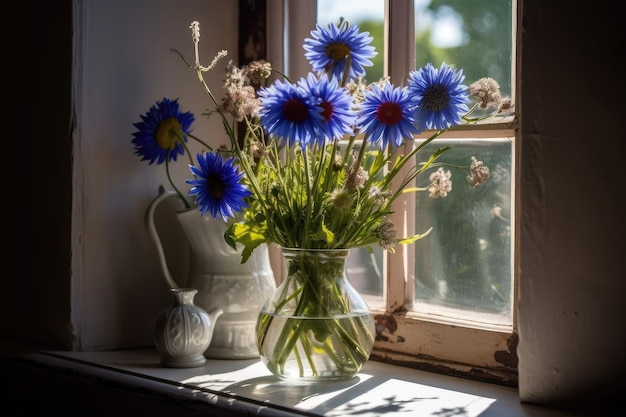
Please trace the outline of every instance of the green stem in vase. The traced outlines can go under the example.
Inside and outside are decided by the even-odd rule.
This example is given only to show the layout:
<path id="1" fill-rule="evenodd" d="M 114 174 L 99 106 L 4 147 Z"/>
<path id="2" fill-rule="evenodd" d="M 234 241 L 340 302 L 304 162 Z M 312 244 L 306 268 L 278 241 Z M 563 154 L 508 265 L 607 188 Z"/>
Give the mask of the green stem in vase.
<path id="1" fill-rule="evenodd" d="M 279 366 L 284 369 L 284 366 L 291 352 L 296 348 L 297 353 L 296 343 L 300 339 L 303 329 L 307 327 L 304 320 L 288 320 L 287 322 L 290 326 L 286 326 L 282 329 L 276 349 L 280 349 L 283 348 L 282 351 L 275 352 L 276 361 Z M 293 315 L 296 317 L 300 317 L 306 309 L 306 303 L 302 301 L 307 299 L 306 291 L 303 291 L 304 287 L 303 285 L 300 289 L 301 297 L 298 301 L 296 309 Z M 302 374 L 303 370 L 301 361 L 298 360 L 300 371 Z M 307 354 L 307 357 L 311 363 L 310 355 Z M 276 310 L 277 314 L 280 310 Z"/>
<path id="2" fill-rule="evenodd" d="M 311 367 L 311 371 L 314 376 L 318 374 L 314 361 L 312 360 L 313 354 L 313 350 L 309 343 L 308 339 L 305 336 L 301 341 L 302 346 L 304 350 L 310 367 Z M 299 366 L 300 371 L 300 375 L 303 376 L 304 370 L 301 364 Z"/>
<path id="3" fill-rule="evenodd" d="M 273 320 L 276 317 L 272 315 L 267 315 L 262 318 L 259 324 L 259 331 L 263 338 L 258 342 L 258 346 L 261 347 L 264 341 L 267 334 L 267 331 Z M 304 287 L 298 287 L 291 295 L 285 296 L 283 301 L 274 307 L 274 311 L 277 313 L 281 311 L 283 307 L 296 297 L 303 291 Z M 286 285 L 282 292 L 285 293 L 290 288 Z"/>

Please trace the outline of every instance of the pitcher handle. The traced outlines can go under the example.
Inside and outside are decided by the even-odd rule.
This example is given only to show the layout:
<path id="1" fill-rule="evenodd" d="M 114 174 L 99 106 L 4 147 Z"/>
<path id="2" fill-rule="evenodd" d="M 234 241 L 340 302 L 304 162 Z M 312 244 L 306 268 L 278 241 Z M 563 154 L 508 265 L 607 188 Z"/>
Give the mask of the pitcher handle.
<path id="1" fill-rule="evenodd" d="M 159 196 L 151 202 L 145 214 L 144 221 L 149 234 L 157 250 L 162 271 L 167 283 L 171 289 L 180 288 L 172 277 L 169 269 L 162 244 L 154 222 L 154 213 L 159 204 L 164 200 L 177 193 L 170 191 L 166 191 L 161 185 L 159 188 Z"/>

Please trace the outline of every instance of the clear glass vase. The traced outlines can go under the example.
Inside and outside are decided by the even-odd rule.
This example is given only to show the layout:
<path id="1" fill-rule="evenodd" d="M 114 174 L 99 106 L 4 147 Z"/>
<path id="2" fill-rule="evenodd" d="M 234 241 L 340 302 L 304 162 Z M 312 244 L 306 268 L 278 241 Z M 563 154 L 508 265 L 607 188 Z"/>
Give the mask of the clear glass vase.
<path id="1" fill-rule="evenodd" d="M 348 379 L 356 375 L 368 359 L 373 347 L 375 336 L 374 318 L 366 302 L 349 282 L 346 273 L 346 259 L 349 253 L 349 249 L 331 250 L 292 249 L 282 248 L 287 276 L 261 309 L 256 326 L 257 344 L 262 361 L 273 374 L 282 380 L 297 380 L 307 382 L 319 382 Z"/>

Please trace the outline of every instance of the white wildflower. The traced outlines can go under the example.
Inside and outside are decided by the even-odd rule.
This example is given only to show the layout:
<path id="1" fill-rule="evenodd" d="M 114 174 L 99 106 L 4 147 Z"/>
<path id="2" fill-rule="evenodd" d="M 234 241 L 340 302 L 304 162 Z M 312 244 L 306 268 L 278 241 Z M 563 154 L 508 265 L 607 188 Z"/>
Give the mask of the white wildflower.
<path id="1" fill-rule="evenodd" d="M 470 174 L 466 178 L 472 187 L 476 187 L 481 184 L 485 183 L 489 178 L 490 174 L 490 170 L 482 161 L 478 161 L 474 156 L 471 157 Z"/>
<path id="2" fill-rule="evenodd" d="M 448 192 L 450 192 L 452 188 L 452 183 L 450 179 L 451 175 L 451 171 L 446 171 L 441 167 L 439 167 L 438 170 L 432 173 L 429 178 L 432 183 L 428 190 L 430 198 L 446 197 Z"/>

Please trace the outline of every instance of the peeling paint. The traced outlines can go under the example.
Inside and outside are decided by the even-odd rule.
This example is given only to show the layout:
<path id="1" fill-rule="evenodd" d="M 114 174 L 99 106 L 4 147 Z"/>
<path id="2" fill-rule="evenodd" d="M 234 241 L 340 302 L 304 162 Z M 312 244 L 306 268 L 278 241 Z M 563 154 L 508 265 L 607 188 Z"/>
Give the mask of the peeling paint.
<path id="1" fill-rule="evenodd" d="M 394 342 L 403 343 L 405 340 L 405 338 L 399 335 L 394 334 L 398 327 L 397 320 L 391 315 L 377 314 L 374 315 L 376 335 L 375 340 L 378 341 L 382 341 L 394 343 Z"/>
<path id="2" fill-rule="evenodd" d="M 516 368 L 518 364 L 517 347 L 519 339 L 517 334 L 514 333 L 508 338 L 507 343 L 508 351 L 503 350 L 499 350 L 494 353 L 494 357 L 495 361 L 509 367 Z"/>
<path id="3" fill-rule="evenodd" d="M 476 367 L 466 367 L 462 365 L 442 361 L 427 355 L 416 355 L 413 360 L 407 360 L 396 354 L 375 349 L 370 359 L 401 366 L 452 376 L 478 381 L 513 387 L 518 388 L 518 383 L 517 372 L 513 372 L 509 369 L 501 368 L 495 368 L 491 369 Z"/>

